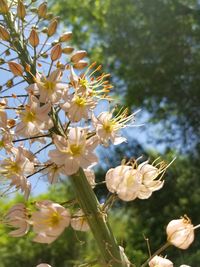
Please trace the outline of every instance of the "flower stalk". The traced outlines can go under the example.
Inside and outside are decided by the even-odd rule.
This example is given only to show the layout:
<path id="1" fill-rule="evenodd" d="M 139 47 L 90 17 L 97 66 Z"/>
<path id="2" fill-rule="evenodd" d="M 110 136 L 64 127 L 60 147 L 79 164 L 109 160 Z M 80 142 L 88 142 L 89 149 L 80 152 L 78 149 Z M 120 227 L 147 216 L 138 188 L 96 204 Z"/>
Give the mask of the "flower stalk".
<path id="1" fill-rule="evenodd" d="M 80 206 L 87 218 L 88 223 L 95 239 L 99 248 L 102 258 L 102 266 L 123 267 L 129 266 L 123 255 L 120 253 L 120 249 L 114 237 L 111 229 L 108 222 L 107 218 L 107 214 L 104 213 L 102 208 L 95 195 L 89 183 L 88 182 L 83 170 L 80 168 L 78 172 L 70 177 L 71 181 L 73 187 L 78 201 Z"/>

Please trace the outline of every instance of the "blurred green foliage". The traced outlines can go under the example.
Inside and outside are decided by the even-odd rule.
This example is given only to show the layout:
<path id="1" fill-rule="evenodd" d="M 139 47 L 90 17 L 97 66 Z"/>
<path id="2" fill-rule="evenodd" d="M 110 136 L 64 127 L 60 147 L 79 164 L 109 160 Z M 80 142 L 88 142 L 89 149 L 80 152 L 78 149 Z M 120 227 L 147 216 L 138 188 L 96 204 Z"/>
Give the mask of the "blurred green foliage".
<path id="1" fill-rule="evenodd" d="M 200 110 L 199 106 L 200 100 L 199 86 L 200 80 L 200 5 L 197 0 L 103 0 L 78 0 L 74 1 L 66 0 L 51 1 L 54 12 L 60 15 L 62 20 L 67 27 L 73 29 L 75 43 L 79 48 L 86 48 L 89 52 L 89 57 L 103 64 L 109 70 L 113 77 L 113 81 L 117 94 L 123 97 L 124 103 L 129 106 L 146 108 L 150 113 L 152 120 L 165 123 L 165 134 L 159 137 L 166 143 L 168 139 L 173 142 L 174 146 L 178 142 L 183 142 L 185 145 L 183 150 L 194 146 L 198 141 L 198 136 L 200 129 L 199 119 L 200 115 Z"/>

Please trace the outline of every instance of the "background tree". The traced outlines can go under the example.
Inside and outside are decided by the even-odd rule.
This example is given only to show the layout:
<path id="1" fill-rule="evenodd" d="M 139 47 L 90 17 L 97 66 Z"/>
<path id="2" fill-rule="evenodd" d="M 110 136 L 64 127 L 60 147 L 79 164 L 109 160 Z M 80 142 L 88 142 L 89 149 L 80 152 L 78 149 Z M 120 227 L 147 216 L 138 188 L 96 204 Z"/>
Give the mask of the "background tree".
<path id="1" fill-rule="evenodd" d="M 200 42 L 200 26 L 199 22 L 200 16 L 200 7 L 197 0 L 187 0 L 183 1 L 177 0 L 118 0 L 114 1 L 108 0 L 86 0 L 73 2 L 69 0 L 59 0 L 55 2 L 52 0 L 53 9 L 60 13 L 62 19 L 65 25 L 71 26 L 75 35 L 74 42 L 89 50 L 95 60 L 100 60 L 110 71 L 114 75 L 113 79 L 117 93 L 124 94 L 124 101 L 128 106 L 146 108 L 150 113 L 152 120 L 161 121 L 165 123 L 165 135 L 159 136 L 164 138 L 165 143 L 167 137 L 174 143 L 188 144 L 180 147 L 182 150 L 189 149 L 198 143 L 200 108 L 199 110 L 200 96 L 199 90 L 200 52 L 199 44 Z"/>

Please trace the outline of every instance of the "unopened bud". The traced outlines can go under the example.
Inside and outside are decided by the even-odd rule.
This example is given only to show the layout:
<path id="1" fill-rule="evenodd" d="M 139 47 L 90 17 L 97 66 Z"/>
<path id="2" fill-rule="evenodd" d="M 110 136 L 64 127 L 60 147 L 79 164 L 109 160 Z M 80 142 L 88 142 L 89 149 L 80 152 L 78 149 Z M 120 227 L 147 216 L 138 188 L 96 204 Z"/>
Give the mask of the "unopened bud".
<path id="1" fill-rule="evenodd" d="M 56 31 L 58 24 L 57 20 L 55 19 L 53 19 L 50 24 L 47 31 L 48 36 L 51 37 Z"/>
<path id="2" fill-rule="evenodd" d="M 53 19 L 54 17 L 53 13 L 50 12 L 46 14 L 46 19 L 49 20 Z"/>
<path id="3" fill-rule="evenodd" d="M 59 39 L 60 42 L 66 42 L 70 40 L 72 36 L 72 32 L 67 32 L 63 34 Z"/>
<path id="4" fill-rule="evenodd" d="M 74 48 L 69 46 L 65 47 L 62 49 L 62 51 L 65 55 L 66 54 L 71 54 L 73 52 Z"/>
<path id="5" fill-rule="evenodd" d="M 6 0 L 0 0 L 0 13 L 7 13 L 9 10 L 8 5 Z"/>
<path id="6" fill-rule="evenodd" d="M 12 73 L 16 76 L 23 76 L 23 67 L 18 63 L 11 61 L 9 62 L 8 63 L 9 67 Z"/>
<path id="7" fill-rule="evenodd" d="M 54 46 L 51 51 L 51 60 L 54 61 L 60 58 L 62 54 L 62 48 L 60 44 L 58 44 Z"/>
<path id="8" fill-rule="evenodd" d="M 41 18 L 45 18 L 47 13 L 47 3 L 45 2 L 41 4 L 38 8 L 38 17 Z"/>
<path id="9" fill-rule="evenodd" d="M 13 80 L 11 79 L 7 81 L 6 84 L 7 88 L 11 88 L 13 85 Z"/>
<path id="10" fill-rule="evenodd" d="M 84 68 L 88 65 L 88 62 L 87 62 L 83 60 L 78 61 L 80 62 L 74 63 L 73 67 L 76 69 L 80 70 Z"/>
<path id="11" fill-rule="evenodd" d="M 8 41 L 10 37 L 10 35 L 8 31 L 2 26 L 0 26 L 0 38 L 5 41 Z"/>
<path id="12" fill-rule="evenodd" d="M 32 29 L 29 37 L 29 42 L 33 47 L 37 47 L 39 43 L 39 39 L 37 31 L 34 29 Z"/>
<path id="13" fill-rule="evenodd" d="M 22 1 L 18 1 L 17 11 L 17 15 L 20 19 L 24 20 L 24 19 L 26 15 L 26 10 L 24 5 Z"/>
<path id="14" fill-rule="evenodd" d="M 87 55 L 87 52 L 83 50 L 81 50 L 77 51 L 71 58 L 71 61 L 75 63 L 76 63 L 82 59 Z"/>

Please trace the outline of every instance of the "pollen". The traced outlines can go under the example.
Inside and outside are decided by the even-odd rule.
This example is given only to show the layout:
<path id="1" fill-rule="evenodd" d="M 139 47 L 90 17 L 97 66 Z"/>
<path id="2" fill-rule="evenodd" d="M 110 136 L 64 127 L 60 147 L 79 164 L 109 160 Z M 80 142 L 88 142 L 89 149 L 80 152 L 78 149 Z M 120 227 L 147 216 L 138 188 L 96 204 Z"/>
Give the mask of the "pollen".
<path id="1" fill-rule="evenodd" d="M 50 225 L 53 227 L 59 224 L 60 218 L 59 214 L 56 212 L 54 212 L 51 216 L 50 221 Z"/>
<path id="2" fill-rule="evenodd" d="M 75 103 L 80 107 L 84 107 L 86 104 L 86 100 L 85 99 L 78 96 L 77 98 L 76 96 Z"/>
<path id="3" fill-rule="evenodd" d="M 24 115 L 22 120 L 24 121 L 22 122 L 28 123 L 26 122 L 31 122 L 35 121 L 35 113 L 30 111 L 27 112 L 22 115 Z"/>

